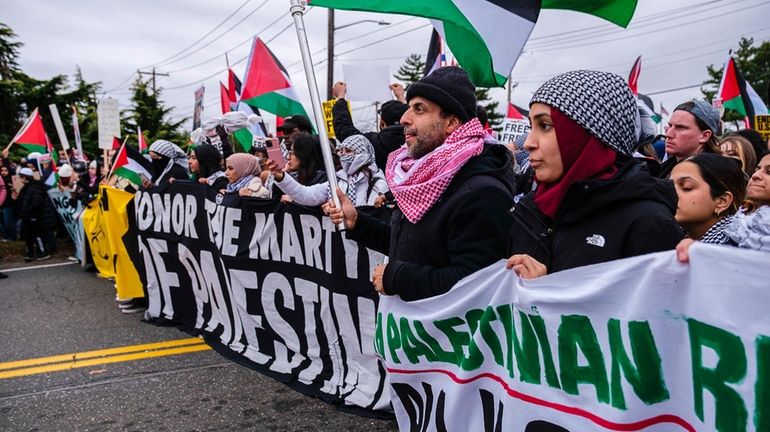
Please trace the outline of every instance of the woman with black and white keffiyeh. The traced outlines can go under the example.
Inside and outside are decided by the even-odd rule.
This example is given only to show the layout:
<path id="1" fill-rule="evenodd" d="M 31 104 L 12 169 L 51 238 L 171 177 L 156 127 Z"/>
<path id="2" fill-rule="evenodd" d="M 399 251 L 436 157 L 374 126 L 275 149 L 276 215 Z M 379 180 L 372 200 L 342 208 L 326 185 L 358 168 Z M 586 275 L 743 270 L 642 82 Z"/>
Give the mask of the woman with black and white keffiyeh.
<path id="1" fill-rule="evenodd" d="M 370 141 L 364 135 L 353 135 L 338 144 L 336 150 L 339 156 L 342 167 L 336 174 L 340 188 L 356 206 L 374 205 L 376 199 L 388 191 L 388 187 L 383 172 L 376 166 L 374 149 Z M 328 183 L 322 183 L 310 186 L 303 186 L 290 176 L 286 176 L 282 171 L 274 169 L 275 184 L 296 203 L 301 205 L 314 206 L 322 205 L 331 198 Z"/>
<path id="2" fill-rule="evenodd" d="M 167 140 L 157 140 L 150 146 L 149 152 L 154 172 L 153 186 L 168 183 L 170 178 L 184 180 L 189 179 L 189 169 L 188 158 L 186 154 L 181 148 Z"/>

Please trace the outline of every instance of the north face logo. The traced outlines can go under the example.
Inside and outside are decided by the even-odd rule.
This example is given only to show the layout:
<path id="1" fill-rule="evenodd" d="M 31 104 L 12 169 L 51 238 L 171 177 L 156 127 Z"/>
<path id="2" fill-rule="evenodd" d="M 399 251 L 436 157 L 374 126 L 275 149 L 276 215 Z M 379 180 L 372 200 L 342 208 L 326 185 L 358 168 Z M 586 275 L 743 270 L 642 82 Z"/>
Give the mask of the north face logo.
<path id="1" fill-rule="evenodd" d="M 600 247 L 604 247 L 605 243 L 605 239 L 602 235 L 595 234 L 591 236 L 586 238 L 586 240 L 587 244 L 588 244 Z"/>

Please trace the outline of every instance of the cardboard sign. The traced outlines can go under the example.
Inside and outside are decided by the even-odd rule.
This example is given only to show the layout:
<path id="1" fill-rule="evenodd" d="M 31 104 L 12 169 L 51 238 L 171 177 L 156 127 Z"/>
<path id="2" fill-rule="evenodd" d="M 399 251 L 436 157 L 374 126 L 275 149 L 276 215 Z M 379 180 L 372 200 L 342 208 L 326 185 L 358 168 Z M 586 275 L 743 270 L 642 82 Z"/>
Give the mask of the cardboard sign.
<path id="1" fill-rule="evenodd" d="M 529 122 L 527 120 L 507 119 L 503 122 L 503 127 L 499 135 L 498 141 L 503 144 L 506 144 L 510 142 L 516 142 L 525 138 L 529 134 L 530 128 Z"/>
<path id="2" fill-rule="evenodd" d="M 346 99 L 351 101 L 372 102 L 385 102 L 392 99 L 391 91 L 389 89 L 391 77 L 389 69 L 387 65 L 366 64 L 362 65 L 344 64 L 343 71 L 347 88 L 347 95 Z"/>
<path id="3" fill-rule="evenodd" d="M 70 147 L 66 134 L 64 130 L 60 116 L 57 108 L 55 104 L 50 104 L 49 106 L 57 133 L 58 136 L 64 150 L 68 150 Z"/>
<path id="4" fill-rule="evenodd" d="M 770 140 L 770 115 L 755 115 L 754 122 L 754 129 L 761 134 L 764 140 L 766 141 Z"/>
<path id="5" fill-rule="evenodd" d="M 204 107 L 203 105 L 205 88 L 203 85 L 194 92 L 195 99 L 192 130 L 196 130 L 201 126 L 202 122 L 202 115 Z"/>
<path id="6" fill-rule="evenodd" d="M 120 117 L 120 112 L 118 100 L 110 98 L 98 99 L 97 113 L 98 121 L 98 145 L 100 149 L 107 150 L 112 149 L 113 137 L 121 138 Z"/>

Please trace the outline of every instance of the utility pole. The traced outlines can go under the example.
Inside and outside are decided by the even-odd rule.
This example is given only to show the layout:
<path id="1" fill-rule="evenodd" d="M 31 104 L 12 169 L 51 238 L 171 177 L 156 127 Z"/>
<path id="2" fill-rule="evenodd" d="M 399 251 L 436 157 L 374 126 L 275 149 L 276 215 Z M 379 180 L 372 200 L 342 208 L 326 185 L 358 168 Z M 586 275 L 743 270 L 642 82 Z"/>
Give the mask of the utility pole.
<path id="1" fill-rule="evenodd" d="M 334 65 L 334 40 L 335 24 L 334 9 L 328 9 L 328 29 L 327 52 L 327 101 L 333 98 L 332 94 Z"/>
<path id="2" fill-rule="evenodd" d="M 169 73 L 157 73 L 155 68 L 153 68 L 151 72 L 139 71 L 138 69 L 137 73 L 141 76 L 142 75 L 151 75 L 152 77 L 152 85 L 153 95 L 157 94 L 156 93 L 156 76 L 164 76 L 166 77 L 170 76 Z"/>

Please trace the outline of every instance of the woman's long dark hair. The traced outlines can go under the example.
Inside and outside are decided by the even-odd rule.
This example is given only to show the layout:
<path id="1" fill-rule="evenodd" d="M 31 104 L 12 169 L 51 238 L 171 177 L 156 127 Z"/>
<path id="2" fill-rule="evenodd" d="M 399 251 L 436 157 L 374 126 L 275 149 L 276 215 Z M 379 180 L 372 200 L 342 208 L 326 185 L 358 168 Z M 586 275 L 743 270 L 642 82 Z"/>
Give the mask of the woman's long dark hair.
<path id="1" fill-rule="evenodd" d="M 292 152 L 297 158 L 299 162 L 298 174 L 297 179 L 300 184 L 306 185 L 315 177 L 316 173 L 322 166 L 320 152 L 320 144 L 318 138 L 305 133 L 298 133 L 293 137 Z"/>
<path id="2" fill-rule="evenodd" d="M 693 163 L 698 166 L 701 175 L 710 188 L 710 194 L 713 199 L 727 192 L 731 193 L 733 197 L 732 203 L 726 212 L 729 215 L 736 213 L 739 207 L 745 198 L 748 182 L 738 162 L 734 159 L 711 153 L 699 153 L 684 160 Z"/>
<path id="3" fill-rule="evenodd" d="M 195 147 L 193 150 L 198 161 L 199 167 L 199 178 L 206 178 L 219 171 L 221 171 L 222 160 L 222 156 L 218 150 L 212 145 L 205 144 Z"/>

